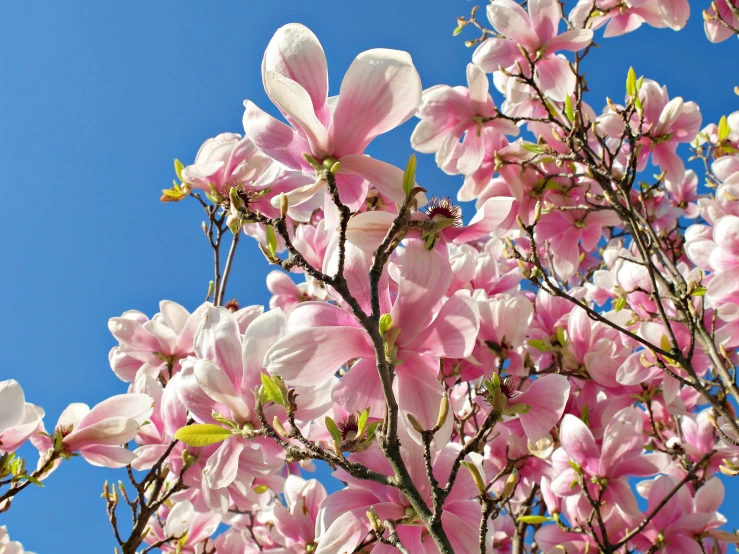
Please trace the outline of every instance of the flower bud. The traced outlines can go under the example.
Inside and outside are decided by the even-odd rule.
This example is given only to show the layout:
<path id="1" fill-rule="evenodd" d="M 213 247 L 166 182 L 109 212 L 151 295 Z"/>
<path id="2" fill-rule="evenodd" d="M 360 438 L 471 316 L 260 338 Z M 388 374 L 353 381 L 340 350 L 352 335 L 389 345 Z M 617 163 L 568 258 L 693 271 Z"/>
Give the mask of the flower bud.
<path id="1" fill-rule="evenodd" d="M 514 491 L 516 486 L 517 480 L 518 470 L 514 469 L 507 479 L 506 483 L 501 493 L 501 498 L 507 498 L 511 496 Z"/>
<path id="2" fill-rule="evenodd" d="M 408 421 L 410 422 L 412 426 L 417 432 L 422 433 L 424 432 L 424 430 L 420 423 L 413 415 L 409 413 L 407 416 Z"/>
<path id="3" fill-rule="evenodd" d="M 447 418 L 449 409 L 449 398 L 446 391 L 442 397 L 440 405 L 440 409 L 439 414 L 435 428 L 439 429 L 443 426 Z"/>

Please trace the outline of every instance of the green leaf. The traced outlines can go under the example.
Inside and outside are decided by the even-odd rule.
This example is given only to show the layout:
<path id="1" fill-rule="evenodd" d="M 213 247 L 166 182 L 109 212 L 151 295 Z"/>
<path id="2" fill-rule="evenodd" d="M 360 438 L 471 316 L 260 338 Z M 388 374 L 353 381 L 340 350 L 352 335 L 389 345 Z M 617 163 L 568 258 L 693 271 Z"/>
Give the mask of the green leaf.
<path id="1" fill-rule="evenodd" d="M 540 351 L 541 352 L 547 352 L 549 349 L 547 344 L 544 340 L 538 339 L 533 339 L 528 341 L 528 345 Z"/>
<path id="2" fill-rule="evenodd" d="M 182 170 L 184 169 L 184 165 L 178 159 L 174 159 L 174 166 L 177 177 L 181 182 L 184 182 L 182 175 Z"/>
<path id="3" fill-rule="evenodd" d="M 574 109 L 571 97 L 567 94 L 565 101 L 565 113 L 569 121 L 574 122 L 575 118 Z"/>
<path id="4" fill-rule="evenodd" d="M 340 445 L 342 441 L 342 436 L 340 431 L 333 420 L 329 416 L 325 416 L 325 424 L 335 443 Z"/>
<path id="5" fill-rule="evenodd" d="M 357 436 L 361 437 L 366 426 L 369 417 L 370 409 L 368 408 L 363 411 L 364 412 L 359 413 L 358 421 L 358 425 Z"/>
<path id="6" fill-rule="evenodd" d="M 274 229 L 271 225 L 266 225 L 266 237 L 267 247 L 269 252 L 272 256 L 276 256 L 277 244 L 277 240 Z"/>
<path id="7" fill-rule="evenodd" d="M 32 475 L 24 475 L 23 478 L 27 480 L 33 484 L 40 487 L 44 487 L 43 483 L 37 479 L 37 478 Z"/>
<path id="8" fill-rule="evenodd" d="M 626 306 L 626 297 L 619 297 L 616 301 L 614 307 L 615 305 L 615 309 L 617 312 L 623 310 Z"/>
<path id="9" fill-rule="evenodd" d="M 193 424 L 181 428 L 175 433 L 174 438 L 184 443 L 189 446 L 201 447 L 217 443 L 223 441 L 233 434 L 231 431 L 215 424 Z"/>
<path id="10" fill-rule="evenodd" d="M 403 191 L 407 199 L 412 189 L 414 188 L 415 182 L 416 169 L 417 163 L 415 154 L 412 154 L 409 158 L 404 174 L 403 179 Z"/>
<path id="11" fill-rule="evenodd" d="M 261 392 L 262 394 L 263 401 L 271 401 L 279 405 L 284 405 L 284 401 L 282 393 L 279 387 L 270 376 L 262 373 L 260 375 L 263 387 Z"/>
<path id="12" fill-rule="evenodd" d="M 626 91 L 628 96 L 634 98 L 637 92 L 637 80 L 635 72 L 633 67 L 630 67 L 628 71 L 626 83 Z"/>
<path id="13" fill-rule="evenodd" d="M 526 150 L 533 153 L 540 154 L 542 154 L 546 151 L 538 145 L 537 144 L 529 143 L 522 143 L 521 146 Z"/>
<path id="14" fill-rule="evenodd" d="M 384 336 L 387 331 L 392 327 L 393 320 L 391 314 L 387 313 L 382 315 L 379 322 L 379 327 L 380 333 Z"/>
<path id="15" fill-rule="evenodd" d="M 692 296 L 703 296 L 706 294 L 707 290 L 704 286 L 699 286 L 692 292 Z"/>
<path id="16" fill-rule="evenodd" d="M 541 524 L 547 522 L 554 521 L 554 518 L 545 516 L 535 515 L 528 515 L 526 516 L 519 516 L 517 519 L 518 522 L 535 525 Z"/>
<path id="17" fill-rule="evenodd" d="M 453 34 L 453 36 L 457 36 L 461 33 L 465 26 L 459 25 L 454 29 Z"/>
<path id="18" fill-rule="evenodd" d="M 728 122 L 727 118 L 724 114 L 721 118 L 718 125 L 718 141 L 722 141 L 727 139 L 731 131 Z"/>

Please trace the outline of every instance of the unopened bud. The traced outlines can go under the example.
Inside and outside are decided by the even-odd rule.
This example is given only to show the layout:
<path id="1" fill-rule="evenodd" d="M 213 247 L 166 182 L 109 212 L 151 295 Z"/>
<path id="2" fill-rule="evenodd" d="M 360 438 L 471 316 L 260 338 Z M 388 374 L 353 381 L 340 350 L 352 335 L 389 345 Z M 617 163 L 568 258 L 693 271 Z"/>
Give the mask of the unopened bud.
<path id="1" fill-rule="evenodd" d="M 366 516 L 370 522 L 371 526 L 375 533 L 380 534 L 384 531 L 381 523 L 373 507 L 371 507 L 369 511 L 366 512 Z"/>
<path id="2" fill-rule="evenodd" d="M 449 410 L 449 398 L 446 392 L 445 392 L 442 397 L 440 405 L 440 409 L 439 414 L 435 428 L 439 429 L 443 426 L 447 418 Z"/>
<path id="3" fill-rule="evenodd" d="M 280 207 L 281 217 L 284 218 L 287 216 L 289 205 L 288 199 L 285 193 L 281 193 L 280 196 Z"/>
<path id="4" fill-rule="evenodd" d="M 706 416 L 710 423 L 717 429 L 719 429 L 719 426 L 717 421 L 714 416 L 711 412 L 707 412 Z"/>
<path id="5" fill-rule="evenodd" d="M 331 166 L 330 171 L 333 175 L 335 175 L 339 172 L 341 167 L 341 163 L 337 161 Z"/>
<path id="6" fill-rule="evenodd" d="M 284 427 L 276 415 L 273 420 L 273 427 L 277 433 L 283 437 L 287 437 L 290 435 L 289 434 Z"/>
<path id="7" fill-rule="evenodd" d="M 475 485 L 480 493 L 485 494 L 486 492 L 486 486 L 484 481 L 478 469 L 475 465 L 471 463 L 466 461 L 462 461 L 461 463 L 469 472 L 472 478 Z"/>
<path id="8" fill-rule="evenodd" d="M 534 221 L 536 224 L 540 220 L 542 213 L 542 203 L 539 199 L 536 204 L 535 209 L 535 217 Z"/>
<path id="9" fill-rule="evenodd" d="M 506 483 L 501 494 L 501 498 L 507 498 L 511 496 L 514 491 L 516 486 L 517 480 L 518 470 L 514 469 L 507 479 Z"/>
<path id="10" fill-rule="evenodd" d="M 413 415 L 409 413 L 407 416 L 408 421 L 410 422 L 412 426 L 417 432 L 422 433 L 424 432 L 424 430 L 420 423 L 418 421 Z"/>

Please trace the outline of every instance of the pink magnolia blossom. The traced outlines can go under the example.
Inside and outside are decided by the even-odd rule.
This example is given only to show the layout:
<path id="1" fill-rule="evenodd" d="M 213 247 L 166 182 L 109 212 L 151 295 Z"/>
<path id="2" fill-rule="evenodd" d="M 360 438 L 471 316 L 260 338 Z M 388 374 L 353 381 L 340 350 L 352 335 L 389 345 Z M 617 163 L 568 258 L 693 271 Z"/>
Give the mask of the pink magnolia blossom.
<path id="1" fill-rule="evenodd" d="M 472 351 L 479 324 L 477 305 L 464 290 L 442 300 L 451 282 L 451 269 L 444 250 L 437 248 L 427 252 L 422 242 L 411 239 L 404 251 L 398 277 L 398 294 L 392 306 L 387 302 L 384 308 L 389 312 L 392 322 L 388 337 L 391 354 L 397 361 L 395 387 L 404 424 L 410 426 L 405 416 L 410 413 L 426 428 L 431 429 L 436 422 L 443 389 L 437 378 L 440 357 L 464 358 Z M 384 396 L 375 365 L 375 356 L 370 337 L 353 316 L 341 308 L 322 303 L 306 302 L 294 308 L 290 316 L 287 335 L 275 343 L 266 354 L 265 363 L 270 374 L 282 376 L 290 386 L 321 386 L 331 379 L 338 368 L 349 360 L 358 360 L 339 382 L 333 393 L 334 400 L 351 412 L 362 411 L 369 407 L 371 415 L 378 418 L 384 409 Z M 451 431 L 449 419 L 436 438 L 443 444 Z M 415 390 L 415 395 L 398 394 L 398 390 Z"/>
<path id="2" fill-rule="evenodd" d="M 559 475 L 552 481 L 552 489 L 556 495 L 567 496 L 580 493 L 580 488 L 571 484 L 577 480 L 577 474 L 568 462 L 573 461 L 584 475 L 585 486 L 594 487 L 591 478 L 603 478 L 607 480 L 603 497 L 603 513 L 605 517 L 615 509 L 624 518 L 633 518 L 637 523 L 641 515 L 634 496 L 627 482 L 626 476 L 646 476 L 653 475 L 663 470 L 669 462 L 669 457 L 661 453 L 642 454 L 643 442 L 642 438 L 643 420 L 642 413 L 635 408 L 625 408 L 617 413 L 605 428 L 602 445 L 598 446 L 590 430 L 581 420 L 569 413 L 564 416 L 560 429 L 560 440 L 562 445 L 553 455 L 553 464 Z"/>
<path id="3" fill-rule="evenodd" d="M 438 552 L 406 497 L 396 489 L 372 482 L 356 479 L 340 470 L 334 475 L 348 483 L 348 487 L 329 496 L 322 507 L 318 525 L 320 532 L 316 554 L 332 554 L 338 552 L 351 552 L 362 540 L 371 529 L 366 513 L 372 508 L 381 520 L 389 518 L 404 521 L 397 526 L 397 531 L 402 543 L 411 552 L 422 554 L 432 554 Z M 468 472 L 461 470 L 443 506 L 442 519 L 448 537 L 456 552 L 477 552 L 480 514 L 480 504 L 474 499 L 479 493 Z M 421 447 L 409 440 L 401 449 L 401 453 L 411 475 L 425 501 L 430 502 L 430 486 L 426 474 Z M 461 447 L 455 444 L 450 444 L 443 449 L 432 453 L 433 474 L 440 483 L 447 483 L 452 463 Z M 389 463 L 377 448 L 349 456 L 351 460 L 355 460 L 374 470 L 386 475 L 394 474 Z M 389 554 L 395 548 L 378 545 L 371 550 L 376 554 Z M 474 455 L 468 455 L 469 460 L 484 474 L 479 458 L 473 460 Z"/>
<path id="4" fill-rule="evenodd" d="M 730 7 L 739 8 L 739 3 L 735 0 L 716 0 L 708 5 L 707 10 L 708 15 L 713 17 L 718 16 L 724 21 L 735 28 L 739 28 L 739 20 Z M 718 21 L 705 20 L 704 25 L 705 31 L 708 38 L 711 42 L 716 43 L 724 41 L 733 36 L 734 32 Z M 714 8 L 714 5 L 718 8 L 718 14 Z"/>
<path id="5" fill-rule="evenodd" d="M 180 554 L 190 554 L 202 552 L 196 548 L 200 543 L 213 535 L 221 522 L 221 516 L 210 511 L 202 512 L 196 512 L 193 504 L 188 501 L 183 501 L 175 504 L 171 509 L 165 504 L 160 511 L 150 519 L 149 524 L 150 532 L 143 538 L 148 545 L 165 541 L 171 537 L 178 540 L 165 542 L 161 547 L 162 552 L 170 552 Z M 159 524 L 164 520 L 164 525 Z"/>
<path id="6" fill-rule="evenodd" d="M 604 38 L 615 37 L 635 31 L 644 23 L 656 28 L 668 27 L 676 31 L 682 29 L 686 24 L 690 16 L 690 9 L 689 0 L 580 0 L 570 13 L 570 19 L 577 28 L 582 28 L 585 24 L 588 28 L 597 29 L 606 24 Z M 591 17 L 586 21 L 587 16 Z"/>
<path id="7" fill-rule="evenodd" d="M 128 465 L 136 459 L 136 454 L 124 446 L 136 437 L 141 427 L 152 415 L 154 402 L 148 394 L 130 393 L 111 397 L 90 409 L 86 404 L 78 403 L 71 404 L 62 412 L 52 434 L 60 434 L 65 451 L 69 453 L 79 453 L 90 465 L 118 468 Z M 52 437 L 40 435 L 34 444 L 42 451 L 52 448 Z"/>
<path id="8" fill-rule="evenodd" d="M 326 490 L 320 482 L 314 479 L 306 480 L 291 474 L 285 481 L 284 492 L 286 507 L 277 502 L 273 508 L 271 522 L 284 540 L 286 552 L 297 554 L 304 552 L 316 543 L 316 524 L 321 506 L 327 498 Z"/>
<path id="9" fill-rule="evenodd" d="M 571 94 L 575 88 L 576 78 L 565 58 L 556 55 L 557 50 L 578 51 L 591 44 L 593 33 L 590 29 L 576 29 L 559 34 L 558 28 L 562 16 L 559 4 L 556 0 L 536 0 L 528 2 L 528 13 L 517 3 L 512 0 L 496 0 L 487 6 L 487 14 L 492 26 L 502 37 L 487 38 L 477 49 L 473 55 L 473 62 L 487 72 L 497 72 L 499 67 L 510 68 L 519 61 L 526 72 L 529 63 L 518 48 L 521 47 L 527 52 L 528 56 L 535 64 L 534 78 L 544 94 L 556 101 L 564 101 L 566 95 Z"/>
<path id="10" fill-rule="evenodd" d="M 411 144 L 414 149 L 423 153 L 436 153 L 436 161 L 440 168 L 451 173 L 459 172 L 468 175 L 474 173 L 483 162 L 485 151 L 482 133 L 485 129 L 497 135 L 507 134 L 518 135 L 519 129 L 514 123 L 497 117 L 498 113 L 489 92 L 489 80 L 481 68 L 474 64 L 468 64 L 467 69 L 468 88 L 438 85 L 424 91 L 418 116 L 421 120 L 411 136 Z M 454 158 L 454 171 L 449 167 Z M 460 143 L 461 136 L 465 139 Z"/>
<path id="11" fill-rule="evenodd" d="M 421 101 L 421 81 L 409 55 L 405 52 L 386 49 L 369 50 L 358 55 L 344 77 L 338 97 L 328 101 L 328 82 L 327 63 L 322 47 L 315 35 L 303 25 L 293 23 L 280 28 L 269 43 L 262 63 L 262 79 L 268 95 L 291 125 L 281 123 L 249 101 L 245 101 L 244 126 L 246 134 L 264 153 L 290 169 L 313 174 L 314 170 L 302 155 L 308 154 L 320 163 L 327 159 L 340 162 L 337 184 L 343 202 L 355 210 L 368 194 L 366 180 L 394 202 L 403 203 L 405 196 L 402 190 L 403 170 L 365 155 L 364 151 L 374 138 L 397 127 L 414 115 Z M 296 206 L 315 196 L 325 185 L 319 181 L 287 193 L 290 206 Z"/>
<path id="12" fill-rule="evenodd" d="M 0 381 L 0 454 L 5 454 L 16 450 L 29 439 L 39 426 L 44 415 L 44 410 L 32 404 L 25 402 L 25 397 L 23 389 L 17 381 L 12 380 Z"/>
<path id="13" fill-rule="evenodd" d="M 0 526 L 0 554 L 35 554 L 27 550 L 24 550 L 23 545 L 17 541 L 11 541 L 6 526 Z"/>

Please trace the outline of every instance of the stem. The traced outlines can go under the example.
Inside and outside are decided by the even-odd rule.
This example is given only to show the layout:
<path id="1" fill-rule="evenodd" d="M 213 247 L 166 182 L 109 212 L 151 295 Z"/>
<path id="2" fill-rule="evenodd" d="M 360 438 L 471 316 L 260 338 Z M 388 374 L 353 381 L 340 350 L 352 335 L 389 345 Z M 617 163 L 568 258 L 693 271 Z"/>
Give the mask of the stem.
<path id="1" fill-rule="evenodd" d="M 217 306 L 223 305 L 227 283 L 231 270 L 232 264 L 241 233 L 241 230 L 234 235 L 229 251 L 219 289 L 215 304 Z"/>

